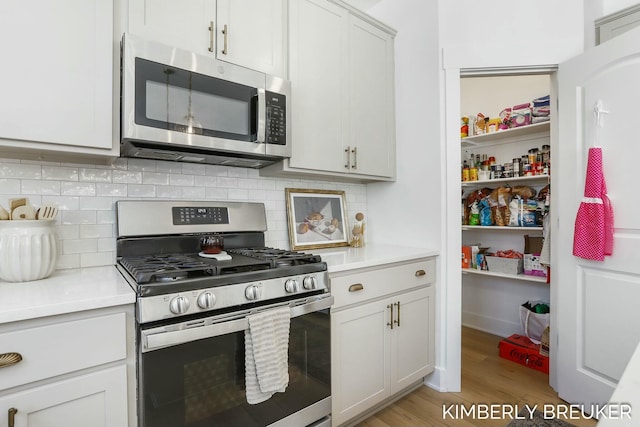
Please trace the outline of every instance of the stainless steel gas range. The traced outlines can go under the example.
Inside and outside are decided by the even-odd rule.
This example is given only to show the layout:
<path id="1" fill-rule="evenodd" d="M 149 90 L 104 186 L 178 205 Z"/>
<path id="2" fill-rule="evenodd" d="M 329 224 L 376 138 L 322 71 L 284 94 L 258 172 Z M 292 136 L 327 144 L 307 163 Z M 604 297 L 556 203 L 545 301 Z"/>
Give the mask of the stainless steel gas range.
<path id="1" fill-rule="evenodd" d="M 265 247 L 266 216 L 264 205 L 257 203 L 174 201 L 155 201 L 120 201 L 116 203 L 117 227 L 117 267 L 136 292 L 137 358 L 139 427 L 329 426 L 331 406 L 330 385 L 330 326 L 329 309 L 334 299 L 330 295 L 326 264 L 316 255 Z M 245 335 L 251 315 L 289 308 L 288 381 L 286 389 L 257 404 L 248 404 L 246 394 L 246 348 Z M 212 255 L 202 245 L 206 237 L 214 237 L 220 243 Z"/>

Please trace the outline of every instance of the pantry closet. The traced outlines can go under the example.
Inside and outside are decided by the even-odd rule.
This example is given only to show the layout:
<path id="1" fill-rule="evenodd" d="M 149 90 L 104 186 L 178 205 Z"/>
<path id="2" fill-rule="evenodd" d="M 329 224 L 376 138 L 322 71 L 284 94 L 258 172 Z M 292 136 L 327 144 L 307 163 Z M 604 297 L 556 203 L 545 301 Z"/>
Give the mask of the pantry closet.
<path id="1" fill-rule="evenodd" d="M 531 75 L 463 76 L 460 80 L 460 116 L 470 118 L 468 138 L 461 135 L 461 240 L 463 246 L 482 248 L 490 253 L 510 251 L 525 254 L 525 236 L 530 236 L 537 243 L 541 242 L 544 196 L 538 203 L 538 193 L 549 184 L 549 161 L 538 171 L 525 171 L 525 163 L 531 153 L 547 151 L 550 144 L 550 126 L 548 121 L 515 127 L 515 110 L 511 115 L 511 129 L 499 130 L 492 129 L 488 133 L 474 135 L 474 121 L 479 113 L 488 119 L 487 124 L 510 122 L 504 113 L 518 105 L 527 104 L 550 93 L 550 76 L 546 74 Z M 531 263 L 526 263 L 530 274 L 523 274 L 523 262 L 513 258 L 490 258 L 489 272 L 483 256 L 477 257 L 474 250 L 468 268 L 462 268 L 462 325 L 505 337 L 521 333 L 519 307 L 528 301 L 550 301 L 550 286 L 540 270 L 531 271 Z M 536 192 L 529 205 L 539 205 L 539 209 L 531 214 L 532 221 L 522 221 L 522 212 L 504 218 L 499 214 L 508 212 L 509 202 L 517 192 L 532 192 Z M 499 200 L 501 206 L 487 207 L 483 212 L 491 215 L 482 215 L 482 225 L 473 223 L 478 217 L 469 218 L 470 211 L 476 212 L 471 200 L 479 201 L 487 196 L 486 200 L 494 203 Z M 467 171 L 462 171 L 463 166 L 472 167 L 470 158 L 488 161 L 494 165 L 480 166 L 479 180 L 467 181 Z M 536 256 L 528 257 L 527 261 L 537 262 Z M 534 169 L 536 164 L 526 166 Z"/>

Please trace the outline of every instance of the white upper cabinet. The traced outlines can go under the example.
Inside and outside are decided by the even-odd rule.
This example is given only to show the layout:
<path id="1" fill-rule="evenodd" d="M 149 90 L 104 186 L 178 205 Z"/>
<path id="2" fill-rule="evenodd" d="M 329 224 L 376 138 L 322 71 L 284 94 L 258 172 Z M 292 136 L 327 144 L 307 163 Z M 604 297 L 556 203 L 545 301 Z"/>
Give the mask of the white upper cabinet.
<path id="1" fill-rule="evenodd" d="M 349 153 L 345 152 L 348 142 L 346 130 L 347 124 L 348 93 L 344 72 L 347 68 L 347 41 L 345 35 L 348 28 L 348 11 L 325 0 L 298 0 L 291 3 L 290 40 L 290 53 L 291 59 L 290 74 L 292 86 L 292 154 L 290 166 L 297 168 L 344 173 L 349 171 L 344 167 L 348 162 Z"/>
<path id="2" fill-rule="evenodd" d="M 368 22 L 351 15 L 349 21 L 349 61 L 348 68 L 349 82 L 349 145 L 352 152 L 350 171 L 360 174 L 393 177 L 395 173 L 395 122 L 393 38 L 386 32 Z"/>
<path id="3" fill-rule="evenodd" d="M 395 173 L 394 41 L 395 31 L 338 0 L 298 0 L 290 4 L 289 27 L 289 67 L 292 86 L 292 158 L 260 170 L 263 176 L 310 176 L 360 182 L 394 180 Z"/>
<path id="4" fill-rule="evenodd" d="M 59 3 L 45 0 L 3 0 L 0 4 L 0 38 L 4 41 L 2 50 L 4 62 L 0 76 L 0 149 L 7 151 L 31 150 L 36 153 L 48 151 L 116 156 L 119 145 L 113 139 L 114 89 L 114 4 L 112 0 L 69 0 L 64 3 L 64 14 Z"/>
<path id="5" fill-rule="evenodd" d="M 281 77 L 286 77 L 286 0 L 191 0 L 186 2 L 179 0 L 129 0 L 129 32 L 145 38 L 198 53 Z"/>
<path id="6" fill-rule="evenodd" d="M 285 77 L 286 27 L 286 0 L 217 0 L 217 58 L 223 60 L 278 76 Z"/>

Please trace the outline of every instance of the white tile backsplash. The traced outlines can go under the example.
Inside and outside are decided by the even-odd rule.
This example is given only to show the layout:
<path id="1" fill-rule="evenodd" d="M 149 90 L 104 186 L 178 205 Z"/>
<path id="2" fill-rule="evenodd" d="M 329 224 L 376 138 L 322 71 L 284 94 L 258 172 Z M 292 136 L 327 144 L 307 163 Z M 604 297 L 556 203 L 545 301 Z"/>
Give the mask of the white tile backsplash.
<path id="1" fill-rule="evenodd" d="M 352 224 L 356 211 L 366 212 L 367 195 L 365 185 L 285 178 L 260 177 L 258 170 L 232 167 L 122 158 L 116 159 L 112 165 L 44 162 L 0 158 L 0 205 L 8 209 L 8 198 L 27 197 L 32 205 L 38 207 L 45 202 L 55 202 L 60 210 L 58 216 L 58 232 L 62 250 L 58 262 L 58 268 L 73 268 L 115 264 L 116 231 L 115 202 L 121 199 L 165 199 L 263 202 L 267 211 L 268 230 L 265 236 L 267 246 L 289 249 L 287 217 L 285 198 L 285 188 L 305 188 L 339 190 L 345 190 L 348 215 L 348 224 Z"/>

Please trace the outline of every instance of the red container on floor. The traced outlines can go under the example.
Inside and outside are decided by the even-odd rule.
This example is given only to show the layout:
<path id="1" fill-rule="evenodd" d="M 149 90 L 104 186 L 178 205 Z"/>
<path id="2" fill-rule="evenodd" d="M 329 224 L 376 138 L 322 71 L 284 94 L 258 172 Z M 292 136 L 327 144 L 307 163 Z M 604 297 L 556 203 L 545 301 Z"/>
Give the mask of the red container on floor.
<path id="1" fill-rule="evenodd" d="M 525 336 L 514 334 L 507 338 L 502 339 L 499 344 L 499 353 L 500 357 L 510 360 L 520 364 L 547 374 L 549 373 L 549 357 L 539 354 L 539 345 L 535 344 Z"/>

